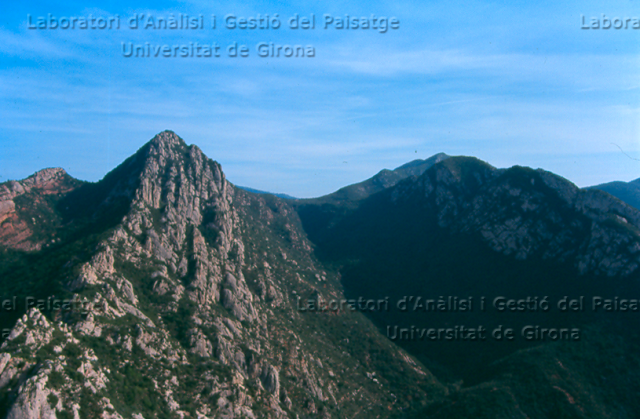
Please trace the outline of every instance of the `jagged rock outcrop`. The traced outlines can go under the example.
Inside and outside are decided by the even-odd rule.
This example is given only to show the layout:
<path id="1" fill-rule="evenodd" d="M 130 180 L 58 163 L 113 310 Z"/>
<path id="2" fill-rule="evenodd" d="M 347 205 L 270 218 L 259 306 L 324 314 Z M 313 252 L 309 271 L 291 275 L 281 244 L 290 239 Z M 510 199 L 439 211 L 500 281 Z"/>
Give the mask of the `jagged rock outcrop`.
<path id="1" fill-rule="evenodd" d="M 61 180 L 65 177 L 66 173 L 63 168 L 49 168 L 38 171 L 33 175 L 21 181 L 10 181 L 0 185 L 0 208 L 4 207 L 14 209 L 15 205 L 12 200 L 18 196 L 29 193 L 34 189 L 38 189 L 43 193 L 60 193 L 58 187 Z M 0 217 L 7 213 L 0 210 Z"/>
<path id="2" fill-rule="evenodd" d="M 35 418 L 52 419 L 56 419 L 55 406 L 51 407 L 48 399 L 51 392 L 47 387 L 47 383 L 48 377 L 46 368 L 34 376 L 30 377 L 21 387 L 17 398 L 7 416 L 7 419 L 31 419 Z"/>
<path id="3" fill-rule="evenodd" d="M 381 367 L 333 339 L 332 335 L 316 331 L 329 320 L 333 327 L 364 339 L 401 365 L 407 364 L 381 335 L 356 326 L 364 319 L 344 313 L 340 319 L 299 315 L 295 304 L 297 295 L 319 291 L 340 298 L 338 275 L 320 269 L 294 211 L 286 202 L 240 190 L 228 182 L 219 164 L 207 158 L 198 147 L 186 145 L 178 136 L 167 130 L 153 139 L 100 182 L 75 192 L 74 201 L 83 204 L 82 193 L 90 193 L 90 200 L 76 212 L 65 213 L 65 228 L 82 228 L 96 238 L 84 257 L 68 256 L 65 246 L 74 247 L 74 234 L 56 250 L 70 259 L 51 281 L 61 281 L 75 303 L 52 309 L 45 318 L 36 309 L 16 324 L 0 352 L 0 384 L 4 383 L 10 411 L 18 415 L 92 414 L 103 417 L 154 417 L 156 408 L 174 417 L 227 418 L 296 417 L 312 410 L 326 418 L 356 412 L 360 403 L 389 398 L 390 389 L 370 384 L 364 373 Z M 413 372 L 401 380 L 416 380 L 416 398 L 434 398 L 445 389 L 434 379 L 425 384 L 422 375 Z M 351 371 L 353 378 L 340 389 L 336 383 L 337 376 L 321 367 L 326 363 L 337 371 Z M 387 415 L 388 406 L 375 406 L 378 415 Z M 324 362 L 307 362 L 311 354 Z M 388 374 L 386 383 L 400 378 Z M 404 408 L 412 403 L 406 398 Z"/>
<path id="4" fill-rule="evenodd" d="M 272 394 L 278 399 L 280 393 L 279 374 L 277 369 L 271 365 L 265 364 L 262 370 L 260 377 L 263 386 L 265 390 Z"/>
<path id="5" fill-rule="evenodd" d="M 41 232 L 43 228 L 40 224 L 52 222 L 49 218 L 53 215 L 53 209 L 50 200 L 44 199 L 48 196 L 53 195 L 55 199 L 59 196 L 65 195 L 79 186 L 80 182 L 74 180 L 61 168 L 42 169 L 26 179 L 19 181 L 10 181 L 0 184 L 0 245 L 16 249 L 29 251 L 38 250 L 55 238 Z M 37 232 L 46 237 L 35 237 Z M 28 209 L 28 213 L 22 213 L 24 208 Z M 17 206 L 15 202 L 22 199 Z"/>

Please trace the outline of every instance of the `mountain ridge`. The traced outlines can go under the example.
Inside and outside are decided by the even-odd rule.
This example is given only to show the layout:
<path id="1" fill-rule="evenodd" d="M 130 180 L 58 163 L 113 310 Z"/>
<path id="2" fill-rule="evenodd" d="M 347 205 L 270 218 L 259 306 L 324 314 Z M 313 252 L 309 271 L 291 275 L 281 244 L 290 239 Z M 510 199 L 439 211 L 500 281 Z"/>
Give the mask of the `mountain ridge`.
<path id="1" fill-rule="evenodd" d="M 162 131 L 97 183 L 70 181 L 39 192 L 37 187 L 16 200 L 11 218 L 43 217 L 39 234 L 48 241 L 37 249 L 20 249 L 0 240 L 0 295 L 19 295 L 18 308 L 0 317 L 5 332 L 0 349 L 0 415 L 15 419 L 38 417 L 197 418 L 464 417 L 629 417 L 640 408 L 632 395 L 640 390 L 637 322 L 630 317 L 552 316 L 467 313 L 426 313 L 363 312 L 331 308 L 333 302 L 364 298 L 393 300 L 404 295 L 443 296 L 498 294 L 515 297 L 544 293 L 553 298 L 578 292 L 625 295 L 636 291 L 640 261 L 640 212 L 603 192 L 582 190 L 553 173 L 522 167 L 498 169 L 476 158 L 438 155 L 382 172 L 353 189 L 331 198 L 289 201 L 270 194 L 254 194 L 228 182 L 221 166 L 171 131 Z M 480 322 L 489 327 L 499 322 L 509 325 L 533 324 L 580 327 L 586 338 L 580 342 L 537 342 L 482 345 L 392 341 L 385 332 L 387 325 L 441 327 Z M 48 305 L 47 301 L 68 301 L 69 307 Z M 44 303 L 27 307 L 28 296 Z M 41 205 L 25 205 L 43 198 L 52 197 Z"/>
<path id="2" fill-rule="evenodd" d="M 55 291 L 43 290 L 38 299 L 72 301 L 71 307 L 19 307 L 17 322 L 5 336 L 0 352 L 0 413 L 14 419 L 56 415 L 98 417 L 275 417 L 368 417 L 372 414 L 388 417 L 436 398 L 447 389 L 405 352 L 390 344 L 360 313 L 303 313 L 296 309 L 298 295 L 323 301 L 343 298 L 337 273 L 318 263 L 292 209 L 277 197 L 251 194 L 228 183 L 219 164 L 207 158 L 197 146 L 188 146 L 175 134 L 165 130 L 95 184 L 83 184 L 66 195 L 52 210 L 64 220 L 57 234 L 67 231 L 59 244 L 35 254 L 57 267 L 44 276 L 49 284 L 59 284 Z M 26 302 L 42 273 L 15 268 L 27 264 L 31 254 L 1 249 L 9 256 L 0 260 L 0 276 L 4 290 L 25 271 L 20 299 Z"/>
<path id="3" fill-rule="evenodd" d="M 500 295 L 547 296 L 552 299 L 577 292 L 583 295 L 637 294 L 640 258 L 640 215 L 638 211 L 601 191 L 584 191 L 565 179 L 546 171 L 515 166 L 509 169 L 497 169 L 475 158 L 453 157 L 433 166 L 418 178 L 407 178 L 391 188 L 368 197 L 350 211 L 333 211 L 333 218 L 323 217 L 328 211 L 325 204 L 318 204 L 316 209 L 303 206 L 298 207 L 303 223 L 322 260 L 344 266 L 342 281 L 348 296 L 375 299 L 390 296 L 391 300 L 418 295 L 428 298 L 443 296 L 486 297 L 488 301 Z M 453 368 L 473 383 L 485 365 L 526 346 L 480 346 L 470 353 L 468 344 L 425 347 L 418 342 L 399 343 L 434 371 Z M 403 327 L 430 327 L 465 323 L 475 319 L 463 314 L 422 316 L 409 313 L 372 313 L 370 317 L 383 331 L 388 325 L 399 324 Z M 524 327 L 523 321 L 565 324 L 563 317 L 530 317 L 523 314 L 514 324 Z M 486 315 L 488 325 L 500 320 Z"/>
<path id="4" fill-rule="evenodd" d="M 392 170 L 383 169 L 369 179 L 350 185 L 344 187 L 330 194 L 315 198 L 307 198 L 299 200 L 304 204 L 309 202 L 336 204 L 347 204 L 351 202 L 360 200 L 395 185 L 399 181 L 411 176 L 416 176 L 420 175 L 427 169 L 433 165 L 450 157 L 444 153 L 438 153 L 424 160 L 417 159 L 402 165 Z"/>
<path id="5" fill-rule="evenodd" d="M 586 189 L 595 189 L 604 191 L 614 196 L 624 202 L 640 210 L 640 178 L 628 182 L 618 181 L 610 182 L 589 187 Z"/>

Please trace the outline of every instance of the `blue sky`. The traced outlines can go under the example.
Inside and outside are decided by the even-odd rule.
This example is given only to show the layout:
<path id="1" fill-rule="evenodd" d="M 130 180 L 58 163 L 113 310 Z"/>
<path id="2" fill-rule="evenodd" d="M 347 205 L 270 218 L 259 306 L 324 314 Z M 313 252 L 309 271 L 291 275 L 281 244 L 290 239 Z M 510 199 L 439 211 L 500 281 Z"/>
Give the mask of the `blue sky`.
<path id="1" fill-rule="evenodd" d="M 44 167 L 62 167 L 79 179 L 97 181 L 161 130 L 170 129 L 220 163 L 229 180 L 235 184 L 302 197 L 319 196 L 417 158 L 426 158 L 438 152 L 476 156 L 498 167 L 521 165 L 553 171 L 581 186 L 640 178 L 640 29 L 581 30 L 581 18 L 640 18 L 640 0 L 553 2 L 456 2 L 448 1 L 268 2 L 143 1 L 67 2 L 63 5 L 28 1 L 3 3 L 0 25 L 0 181 L 23 178 Z M 149 45 L 220 44 L 222 57 L 123 57 L 122 42 Z M 51 13 L 55 17 L 120 16 L 120 30 L 28 30 L 27 15 L 34 21 Z M 128 19 L 136 13 L 160 17 L 204 14 L 205 30 L 129 30 Z M 323 29 L 323 15 L 397 17 L 401 28 L 387 31 Z M 224 16 L 251 17 L 277 14 L 282 24 L 278 30 L 233 30 L 225 28 Z M 256 47 L 259 42 L 315 47 L 314 58 L 257 57 Z M 286 20 L 295 14 L 316 16 L 315 30 L 290 30 Z M 226 57 L 226 47 L 234 42 L 249 46 L 248 58 Z M 216 30 L 208 28 L 213 13 L 217 18 Z"/>

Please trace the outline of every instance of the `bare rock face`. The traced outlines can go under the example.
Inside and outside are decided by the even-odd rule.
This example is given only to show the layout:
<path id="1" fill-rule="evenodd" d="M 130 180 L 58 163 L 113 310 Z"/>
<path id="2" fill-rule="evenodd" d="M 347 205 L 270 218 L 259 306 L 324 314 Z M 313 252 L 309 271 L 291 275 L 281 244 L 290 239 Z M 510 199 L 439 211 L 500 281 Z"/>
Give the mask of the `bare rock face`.
<path id="1" fill-rule="evenodd" d="M 40 189 L 45 193 L 58 193 L 57 184 L 67 173 L 61 168 L 49 168 L 41 170 L 24 180 L 20 181 L 10 181 L 1 185 L 0 186 L 0 202 L 9 202 L 14 198 L 23 194 L 31 192 L 34 189 Z"/>
<path id="2" fill-rule="evenodd" d="M 192 352 L 202 357 L 211 357 L 213 353 L 213 348 L 211 342 L 207 338 L 201 331 L 196 329 L 189 330 L 190 342 L 192 347 L 191 352 Z"/>
<path id="3" fill-rule="evenodd" d="M 0 201 L 0 223 L 8 218 L 10 214 L 15 212 L 15 204 L 12 199 L 6 198 L 6 200 Z"/>
<path id="4" fill-rule="evenodd" d="M 252 305 L 253 295 L 248 289 L 246 283 L 240 273 L 241 280 L 236 279 L 232 274 L 227 273 L 225 277 L 225 284 L 229 288 L 223 288 L 221 298 L 223 306 L 231 312 L 239 320 L 253 321 L 258 316 Z"/>
<path id="5" fill-rule="evenodd" d="M 45 371 L 41 371 L 40 373 L 28 379 L 26 383 L 20 387 L 20 391 L 16 400 L 11 409 L 7 415 L 7 419 L 31 419 L 35 418 L 52 419 L 56 419 L 55 409 L 52 409 L 48 401 L 48 397 L 51 392 L 47 387 L 47 383 L 48 377 Z"/>
<path id="6" fill-rule="evenodd" d="M 31 308 L 28 313 L 22 316 L 18 321 L 1 347 L 6 348 L 11 342 L 19 338 L 24 338 L 24 345 L 32 351 L 36 351 L 50 342 L 52 336 L 53 330 L 47 319 L 43 316 L 39 310 Z"/>
<path id="7" fill-rule="evenodd" d="M 278 370 L 274 367 L 270 365 L 266 364 L 263 368 L 260 378 L 262 382 L 264 389 L 278 398 L 280 393 L 280 388 Z"/>
<path id="8" fill-rule="evenodd" d="M 189 263 L 184 257 L 188 248 L 193 249 L 191 260 L 194 270 L 186 294 L 197 304 L 206 305 L 218 302 L 220 298 L 220 284 L 228 255 L 234 241 L 234 221 L 230 209 L 232 199 L 229 186 L 219 165 L 211 161 L 195 146 L 188 147 L 173 133 L 165 132 L 158 135 L 136 158 L 145 160 L 139 188 L 135 192 L 132 206 L 134 210 L 124 222 L 132 233 L 141 232 L 147 237 L 143 245 L 145 255 L 165 263 L 171 272 L 186 275 L 185 269 Z M 160 225 L 151 226 L 156 213 Z M 203 232 L 212 237 L 210 243 L 206 242 Z"/>
<path id="9" fill-rule="evenodd" d="M 50 203 L 44 198 L 48 195 L 61 196 L 66 194 L 76 188 L 80 184 L 68 176 L 62 168 L 49 168 L 37 172 L 28 178 L 20 181 L 11 181 L 0 184 L 0 245 L 15 249 L 31 251 L 41 249 L 46 242 L 52 239 L 51 237 L 34 239 L 34 231 L 38 230 L 42 215 L 37 215 L 38 219 L 33 216 L 39 213 L 50 216 L 54 211 Z M 32 214 L 28 217 L 16 204 L 16 198 L 27 196 L 29 202 L 27 208 Z"/>
<path id="10" fill-rule="evenodd" d="M 102 329 L 99 324 L 96 324 L 92 313 L 90 313 L 85 320 L 80 322 L 76 324 L 75 329 L 81 333 L 81 334 L 99 337 L 101 335 Z"/>
<path id="11" fill-rule="evenodd" d="M 335 412 L 387 397 L 390 390 L 370 385 L 363 372 L 377 369 L 361 356 L 351 354 L 328 336 L 317 333 L 317 316 L 302 317 L 296 310 L 294 288 L 300 293 L 324 292 L 325 297 L 343 298 L 336 275 L 322 270 L 291 206 L 240 190 L 227 182 L 219 164 L 207 158 L 198 147 L 186 145 L 175 133 L 166 130 L 155 137 L 96 186 L 104 200 L 94 203 L 96 214 L 110 214 L 117 204 L 124 215 L 99 231 L 99 240 L 80 263 L 73 258 L 55 279 L 72 291 L 81 308 L 53 312 L 54 323 L 34 309 L 16 323 L 0 351 L 0 391 L 10 388 L 11 418 L 52 417 L 61 412 L 74 417 L 93 416 L 106 418 L 155 417 L 151 404 L 177 418 L 286 418 L 306 415 L 308 405 L 326 405 L 323 415 L 331 418 L 328 408 Z M 345 314 L 333 327 L 344 328 L 344 333 L 360 333 L 360 339 L 371 340 L 370 329 L 358 329 L 356 318 Z M 28 182 L 7 187 L 11 193 L 55 181 L 60 172 L 46 172 Z M 340 390 L 323 365 L 329 362 L 335 371 L 348 371 L 357 378 Z M 420 397 L 432 398 L 445 388 L 434 380 L 427 386 L 418 383 Z M 392 359 L 400 359 L 391 347 L 369 341 Z M 38 350 L 48 353 L 44 368 L 35 368 Z M 424 378 L 413 372 L 403 379 L 422 383 Z M 102 218 L 90 213 L 83 222 L 99 222 Z M 378 406 L 375 415 L 387 415 L 388 407 Z M 4 211 L 11 211 L 9 200 L 1 200 Z M 124 405 L 131 409 L 125 414 L 116 407 Z M 317 361 L 307 362 L 312 351 Z M 286 369 L 287 381 L 280 377 Z"/>

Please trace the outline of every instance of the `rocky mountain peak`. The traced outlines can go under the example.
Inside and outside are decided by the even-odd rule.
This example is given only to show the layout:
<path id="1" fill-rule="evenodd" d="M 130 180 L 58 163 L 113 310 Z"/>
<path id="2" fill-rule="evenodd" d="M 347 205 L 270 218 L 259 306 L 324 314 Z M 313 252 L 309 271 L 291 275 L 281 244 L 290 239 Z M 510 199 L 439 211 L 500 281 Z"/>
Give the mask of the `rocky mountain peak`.
<path id="1" fill-rule="evenodd" d="M 456 201 L 465 200 L 477 191 L 481 186 L 502 172 L 487 163 L 473 157 L 466 157 L 462 156 L 452 157 L 447 157 L 434 164 L 417 179 L 409 178 L 397 185 L 392 191 L 392 200 L 395 201 L 404 196 L 411 196 L 417 189 L 421 190 L 419 194 L 435 199 L 438 206 L 453 208 L 458 205 Z M 453 210 L 452 216 L 457 215 L 457 210 Z"/>
<path id="2" fill-rule="evenodd" d="M 365 319 L 352 313 L 304 317 L 295 307 L 296 295 L 311 295 L 323 300 L 342 298 L 338 274 L 325 269 L 315 257 L 293 208 L 274 197 L 248 193 L 228 183 L 220 165 L 170 131 L 160 133 L 98 183 L 83 183 L 70 198 L 59 201 L 64 223 L 60 228 L 78 228 L 51 249 L 57 271 L 46 281 L 58 283 L 91 310 L 54 313 L 52 320 L 64 320 L 41 325 L 36 309 L 14 326 L 9 343 L 0 349 L 0 397 L 10 393 L 6 410 L 11 418 L 24 419 L 63 411 L 78 417 L 78 410 L 91 417 L 155 417 L 154 408 L 166 412 L 166 417 L 278 418 L 338 415 L 355 417 L 361 403 L 373 406 L 373 400 L 385 399 L 388 405 L 374 407 L 378 417 L 395 403 L 400 410 L 411 404 L 392 394 L 390 382 L 410 380 L 419 383 L 411 398 L 422 400 L 445 390 L 422 367 L 390 345 L 378 333 L 359 326 Z M 36 361 L 30 346 L 36 331 L 51 341 L 41 338 L 49 367 L 29 376 L 31 385 L 20 385 L 17 381 Z M 373 344 L 393 366 L 386 375 L 363 350 Z M 338 374 L 354 374 L 353 384 L 338 385 Z M 143 389 L 151 403 L 130 394 Z M 350 341 L 368 341 L 367 345 L 345 345 Z M 82 398 L 81 407 L 73 403 Z"/>
<path id="3" fill-rule="evenodd" d="M 37 172 L 26 180 L 33 179 L 33 185 L 37 187 L 42 185 L 53 180 L 58 179 L 66 174 L 66 171 L 62 168 L 46 168 Z"/>
<path id="4" fill-rule="evenodd" d="M 168 164 L 181 162 L 185 152 L 194 146 L 189 147 L 182 139 L 173 132 L 167 130 L 158 134 L 143 146 L 134 156 L 134 160 L 142 160 L 145 167 L 142 173 L 143 176 L 153 175 L 158 170 L 165 167 Z M 151 173 L 148 173 L 151 165 Z"/>
<path id="5" fill-rule="evenodd" d="M 166 130 L 157 134 L 149 143 L 149 144 L 163 148 L 180 147 L 186 146 L 186 144 L 182 138 L 181 138 L 174 132 L 170 130 Z"/>

